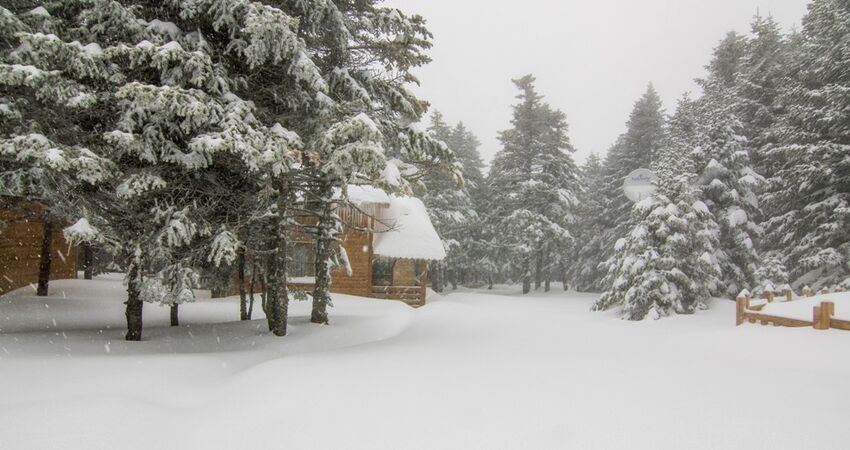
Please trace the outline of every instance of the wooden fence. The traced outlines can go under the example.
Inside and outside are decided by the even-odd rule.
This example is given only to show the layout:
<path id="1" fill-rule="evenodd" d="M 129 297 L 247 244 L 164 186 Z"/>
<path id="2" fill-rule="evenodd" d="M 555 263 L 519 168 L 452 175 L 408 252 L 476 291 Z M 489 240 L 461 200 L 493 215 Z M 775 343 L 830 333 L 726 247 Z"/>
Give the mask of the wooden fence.
<path id="1" fill-rule="evenodd" d="M 830 301 L 824 301 L 813 307 L 812 320 L 810 321 L 763 314 L 761 312 L 765 305 L 774 301 L 775 294 L 769 291 L 764 293 L 761 301 L 752 299 L 749 293 L 745 290 L 736 298 L 736 326 L 740 326 L 745 322 L 767 325 L 790 327 L 811 327 L 818 330 L 838 329 L 845 330 L 850 330 L 850 321 L 841 320 L 834 318 L 835 312 L 835 303 Z M 789 287 L 782 292 L 788 302 L 793 301 L 793 293 Z M 810 289 L 806 288 L 802 292 L 803 297 L 810 297 L 815 295 Z M 822 290 L 819 295 L 828 294 L 828 291 Z"/>

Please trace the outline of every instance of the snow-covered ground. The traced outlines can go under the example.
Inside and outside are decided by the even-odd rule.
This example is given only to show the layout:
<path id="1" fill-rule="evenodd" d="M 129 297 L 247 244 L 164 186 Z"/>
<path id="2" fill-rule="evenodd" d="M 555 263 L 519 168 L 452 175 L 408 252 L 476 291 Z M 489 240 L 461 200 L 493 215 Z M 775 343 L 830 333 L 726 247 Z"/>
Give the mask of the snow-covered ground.
<path id="1" fill-rule="evenodd" d="M 619 320 L 615 313 L 591 313 L 587 309 L 594 296 L 560 292 L 521 297 L 515 288 L 451 293 L 416 311 L 400 303 L 336 296 L 331 327 L 308 324 L 309 304 L 294 304 L 289 337 L 273 338 L 264 331 L 264 321 L 232 322 L 238 314 L 236 299 L 206 300 L 181 308 L 183 327 L 168 328 L 168 309 L 146 306 L 145 342 L 124 343 L 122 285 L 112 276 L 92 281 L 74 280 L 51 283 L 52 295 L 46 300 L 32 296 L 28 288 L 0 298 L 0 449 L 219 449 L 252 448 L 322 449 L 842 449 L 850 447 L 850 358 L 850 332 L 747 326 L 734 327 L 734 302 L 716 301 L 711 310 L 694 316 L 636 323 Z"/>
<path id="2" fill-rule="evenodd" d="M 760 313 L 775 316 L 808 321 L 813 321 L 813 310 L 815 306 L 819 306 L 823 302 L 833 302 L 835 305 L 835 314 L 833 317 L 840 320 L 850 320 L 850 292 L 843 292 L 818 295 L 811 297 L 799 297 L 795 298 L 790 302 L 784 301 L 785 299 L 781 297 L 777 297 L 777 301 L 766 304 Z"/>

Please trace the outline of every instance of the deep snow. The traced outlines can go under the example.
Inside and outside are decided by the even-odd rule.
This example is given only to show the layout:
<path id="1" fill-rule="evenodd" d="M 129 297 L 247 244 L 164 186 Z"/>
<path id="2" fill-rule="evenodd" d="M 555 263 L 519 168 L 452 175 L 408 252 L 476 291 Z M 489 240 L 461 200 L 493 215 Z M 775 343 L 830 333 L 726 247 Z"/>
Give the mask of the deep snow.
<path id="1" fill-rule="evenodd" d="M 112 276 L 92 281 L 74 280 L 51 283 L 52 296 L 45 301 L 26 288 L 0 298 L 0 449 L 231 448 L 451 449 L 765 449 L 802 448 L 845 449 L 850 443 L 848 332 L 735 325 L 734 302 L 716 301 L 711 310 L 692 316 L 634 323 L 619 320 L 615 313 L 589 313 L 593 295 L 558 292 L 521 297 L 516 289 L 507 287 L 491 292 L 462 291 L 434 299 L 418 311 L 399 303 L 336 295 L 330 326 L 309 325 L 309 304 L 293 304 L 289 337 L 273 338 L 264 331 L 264 321 L 231 322 L 239 314 L 236 299 L 204 300 L 180 307 L 184 327 L 168 328 L 168 309 L 146 305 L 145 342 L 124 343 L 122 285 Z"/>

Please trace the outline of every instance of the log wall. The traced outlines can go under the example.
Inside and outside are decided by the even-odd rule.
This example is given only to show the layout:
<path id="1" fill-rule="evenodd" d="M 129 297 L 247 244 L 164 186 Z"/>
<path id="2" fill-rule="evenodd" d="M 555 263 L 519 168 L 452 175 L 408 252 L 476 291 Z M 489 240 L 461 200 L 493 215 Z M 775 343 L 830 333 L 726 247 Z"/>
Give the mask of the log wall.
<path id="1" fill-rule="evenodd" d="M 0 295 L 28 285 L 37 283 L 42 239 L 44 226 L 43 221 L 29 219 L 17 212 L 0 209 Z M 79 253 L 78 247 L 69 245 L 62 235 L 62 226 L 56 226 L 53 234 L 52 247 L 51 279 L 76 279 Z M 37 216 L 41 209 L 35 205 L 25 205 L 20 207 Z"/>

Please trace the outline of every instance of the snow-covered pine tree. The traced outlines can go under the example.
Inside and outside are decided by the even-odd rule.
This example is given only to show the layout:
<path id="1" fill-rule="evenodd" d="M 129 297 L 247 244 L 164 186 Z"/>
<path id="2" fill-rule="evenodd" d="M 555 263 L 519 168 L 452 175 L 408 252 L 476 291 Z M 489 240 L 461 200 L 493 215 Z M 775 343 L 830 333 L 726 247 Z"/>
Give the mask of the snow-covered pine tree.
<path id="1" fill-rule="evenodd" d="M 410 193 L 410 184 L 434 169 L 458 175 L 454 170 L 454 157 L 449 149 L 417 126 L 427 108 L 427 103 L 419 99 L 406 88 L 406 83 L 418 83 L 410 70 L 430 61 L 425 53 L 430 46 L 431 35 L 420 15 L 408 15 L 397 9 L 383 6 L 376 0 L 354 2 L 270 2 L 298 21 L 298 35 L 305 43 L 306 51 L 299 57 L 305 69 L 318 75 L 309 81 L 312 91 L 298 93 L 299 84 L 269 83 L 265 76 L 239 94 L 255 101 L 261 109 L 301 136 L 309 150 L 304 161 L 309 189 L 305 192 L 313 199 L 314 213 L 321 219 L 311 231 L 317 237 L 316 256 L 316 282 L 313 294 L 312 322 L 327 323 L 331 262 L 334 252 L 343 252 L 339 242 L 341 225 L 335 211 L 338 205 L 328 201 L 335 190 L 344 192 L 349 184 L 375 184 L 391 191 Z M 295 96 L 289 88 L 295 87 Z"/>
<path id="2" fill-rule="evenodd" d="M 751 24 L 751 38 L 747 40 L 746 53 L 741 60 L 735 82 L 734 93 L 738 100 L 736 109 L 742 123 L 744 133 L 754 151 L 753 157 L 758 158 L 761 148 L 771 142 L 769 131 L 776 119 L 777 115 L 782 114 L 782 108 L 778 101 L 779 86 L 787 71 L 788 55 L 785 41 L 778 23 L 771 17 L 756 15 Z"/>
<path id="3" fill-rule="evenodd" d="M 27 128 L 42 128 L 50 146 L 84 147 L 111 165 L 109 172 L 91 192 L 68 199 L 79 203 L 81 213 L 102 233 L 101 240 L 124 258 L 128 269 L 127 340 L 141 339 L 144 274 L 154 273 L 171 293 L 183 294 L 194 278 L 192 265 L 182 258 L 212 251 L 208 258 L 216 261 L 229 260 L 235 253 L 230 233 L 210 220 L 221 207 L 220 198 L 230 198 L 226 180 L 237 180 L 251 172 L 284 172 L 291 164 L 298 139 L 281 127 L 266 127 L 255 119 L 253 105 L 232 94 L 231 87 L 240 83 L 228 78 L 219 58 L 212 58 L 199 15 L 161 5 L 97 0 L 48 5 L 49 30 L 30 29 L 15 35 L 17 45 L 0 66 L 0 84 L 14 88 L 12 101 Z M 279 36 L 248 27 L 238 42 L 246 45 L 230 49 L 249 61 L 260 53 L 281 51 Z M 279 13 L 246 2 L 232 5 L 250 23 Z M 12 152 L 21 151 L 20 135 L 11 135 Z M 202 238 L 218 241 L 216 246 L 194 246 Z M 50 121 L 54 115 L 64 118 L 62 129 Z M 297 54 L 298 40 L 289 38 L 290 50 Z M 187 300 L 185 295 L 170 295 L 176 302 Z M 277 20 L 284 28 L 293 21 Z M 202 8 L 202 2 L 194 2 L 192 7 Z"/>
<path id="4" fill-rule="evenodd" d="M 766 224 L 768 247 L 781 256 L 795 285 L 809 284 L 816 289 L 841 283 L 850 276 L 850 190 L 846 181 L 850 175 L 847 157 L 850 150 L 850 74 L 850 4 L 845 0 L 815 0 L 809 6 L 800 37 L 800 48 L 790 63 L 790 76 L 782 91 L 782 103 L 787 106 L 787 113 L 774 127 L 780 141 L 766 152 L 766 158 L 783 162 L 770 176 L 764 207 L 770 218 Z"/>
<path id="5" fill-rule="evenodd" d="M 561 252 L 572 244 L 572 236 L 569 230 L 572 226 L 577 190 L 577 170 L 570 154 L 573 150 L 567 134 L 567 123 L 563 113 L 550 108 L 535 90 L 534 77 L 530 75 L 513 81 L 521 92 L 518 96 L 519 103 L 514 106 L 512 128 L 499 133 L 503 148 L 494 159 L 488 180 L 488 188 L 493 192 L 486 207 L 489 226 L 493 233 L 490 246 L 509 267 L 512 275 L 523 280 L 523 293 L 529 292 L 533 279 L 540 280 L 551 267 L 561 264 Z"/>
<path id="6" fill-rule="evenodd" d="M 730 31 L 726 35 L 715 48 L 711 62 L 705 67 L 708 72 L 708 78 L 714 80 L 719 86 L 728 88 L 735 85 L 740 69 L 740 67 L 747 51 L 747 38 L 734 31 Z"/>
<path id="7" fill-rule="evenodd" d="M 575 255 L 568 265 L 569 274 L 566 281 L 573 284 L 574 289 L 584 292 L 601 290 L 600 281 L 604 278 L 605 273 L 600 266 L 598 258 L 603 252 L 604 241 L 600 230 L 604 229 L 601 221 L 604 209 L 604 169 L 601 158 L 593 152 L 580 168 L 579 185 L 582 189 L 578 194 L 578 200 L 576 208 L 577 221 L 575 234 L 577 243 Z"/>
<path id="8" fill-rule="evenodd" d="M 457 179 L 443 172 L 431 172 L 423 179 L 426 190 L 422 198 L 428 210 L 431 220 L 442 239 L 447 255 L 444 261 L 432 262 L 429 272 L 433 289 L 441 293 L 444 285 L 447 281 L 454 287 L 463 282 L 476 268 L 472 258 L 476 237 L 475 225 L 479 220 L 469 189 L 470 183 L 459 184 Z M 483 164 L 477 150 L 478 140 L 461 123 L 452 128 L 444 121 L 441 113 L 435 111 L 432 115 L 429 131 L 435 138 L 446 143 L 455 154 L 465 176 L 468 170 L 465 164 L 469 165 L 468 172 L 478 184 L 482 179 L 480 164 Z"/>
<path id="9" fill-rule="evenodd" d="M 696 181 L 700 190 L 700 199 L 706 204 L 719 226 L 720 234 L 716 257 L 721 267 L 723 287 L 722 291 L 712 291 L 716 295 L 726 295 L 733 299 L 742 289 L 754 287 L 755 273 L 760 263 L 758 244 L 763 231 L 759 223 L 761 215 L 757 193 L 764 180 L 753 168 L 743 126 L 737 116 L 738 105 L 732 89 L 716 83 L 712 77 L 705 85 L 706 91 L 697 106 L 698 130 L 692 144 L 698 177 Z"/>
<path id="10" fill-rule="evenodd" d="M 623 181 L 629 173 L 636 169 L 652 167 L 665 143 L 665 120 L 661 100 L 651 83 L 644 94 L 635 104 L 627 123 L 627 131 L 619 137 L 613 147 L 609 150 L 604 163 L 604 202 L 599 223 L 601 227 L 602 253 L 595 255 L 591 252 L 584 252 L 588 257 L 596 259 L 585 264 L 591 265 L 604 263 L 613 256 L 615 243 L 633 227 L 631 211 L 633 204 L 627 199 L 622 191 Z M 601 279 L 588 281 L 588 288 L 601 288 L 603 284 Z"/>
<path id="11" fill-rule="evenodd" d="M 606 290 L 594 306 L 593 310 L 604 310 L 621 305 L 623 317 L 630 320 L 657 319 L 673 313 L 689 314 L 706 305 L 711 289 L 716 285 L 720 270 L 714 258 L 717 230 L 711 214 L 705 204 L 698 200 L 689 174 L 680 172 L 673 177 L 660 179 L 659 192 L 635 205 L 632 211 L 634 226 L 626 236 L 616 242 L 616 255 L 607 262 Z M 668 174 L 677 170 L 666 166 L 678 167 L 684 155 L 667 149 L 655 167 L 658 172 Z"/>

